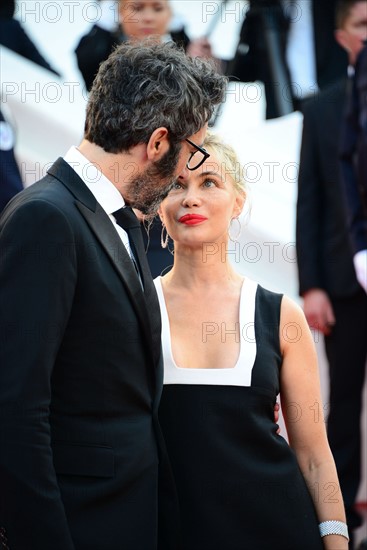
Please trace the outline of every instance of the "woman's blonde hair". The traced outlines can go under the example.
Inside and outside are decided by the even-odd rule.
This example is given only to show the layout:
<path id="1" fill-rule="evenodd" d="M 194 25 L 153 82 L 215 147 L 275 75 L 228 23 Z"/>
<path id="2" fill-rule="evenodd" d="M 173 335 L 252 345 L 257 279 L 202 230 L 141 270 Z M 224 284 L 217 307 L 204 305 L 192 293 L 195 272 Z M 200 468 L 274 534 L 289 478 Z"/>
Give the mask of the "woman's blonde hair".
<path id="1" fill-rule="evenodd" d="M 222 162 L 226 171 L 230 174 L 235 190 L 242 195 L 246 197 L 246 185 L 243 173 L 243 168 L 234 149 L 229 145 L 225 143 L 219 135 L 209 130 L 208 129 L 203 145 L 206 148 L 210 148 L 215 154 L 218 160 Z"/>

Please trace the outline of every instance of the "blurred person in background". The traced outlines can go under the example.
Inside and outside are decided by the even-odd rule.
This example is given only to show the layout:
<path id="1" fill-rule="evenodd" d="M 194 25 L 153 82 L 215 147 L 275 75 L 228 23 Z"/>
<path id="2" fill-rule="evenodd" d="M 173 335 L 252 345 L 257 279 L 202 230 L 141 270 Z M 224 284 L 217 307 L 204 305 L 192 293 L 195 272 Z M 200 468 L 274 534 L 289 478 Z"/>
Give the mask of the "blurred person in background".
<path id="1" fill-rule="evenodd" d="M 14 18 L 15 8 L 15 0 L 2 0 L 0 7 L 0 46 L 4 46 L 32 62 L 40 66 L 58 76 L 60 76 L 58 72 L 49 64 L 39 51 L 25 31 L 19 21 Z M 9 200 L 17 193 L 23 189 L 23 185 L 19 169 L 14 154 L 14 131 L 8 120 L 4 117 L 4 113 L 0 112 L 0 213 Z"/>
<path id="2" fill-rule="evenodd" d="M 2 111 L 0 109 L 0 213 L 13 196 L 23 189 L 23 185 L 19 169 L 14 152 L 14 132 L 12 127 L 5 118 Z"/>
<path id="3" fill-rule="evenodd" d="M 367 46 L 366 44 L 359 54 L 356 62 L 355 73 L 348 102 L 348 106 L 343 128 L 341 150 L 343 180 L 347 204 L 349 228 L 353 246 L 354 258 L 354 264 L 358 280 L 367 294 Z"/>
<path id="4" fill-rule="evenodd" d="M 15 8 L 15 0 L 2 0 L 0 7 L 0 44 L 8 48 L 18 54 L 59 76 L 60 75 L 46 60 L 42 55 L 24 30 L 20 22 L 14 18 Z"/>
<path id="5" fill-rule="evenodd" d="M 339 145 L 348 84 L 347 70 L 344 76 L 314 97 L 305 102 L 303 106 L 304 117 L 298 185 L 296 240 L 299 281 L 299 291 L 304 300 L 304 312 L 310 327 L 324 334 L 325 348 L 329 366 L 330 390 L 327 426 L 329 442 L 335 459 L 345 503 L 347 519 L 351 537 L 350 548 L 353 548 L 353 531 L 361 525 L 361 519 L 355 508 L 357 494 L 361 479 L 361 428 L 362 401 L 367 353 L 367 297 L 357 280 L 353 264 L 353 252 L 348 232 L 346 210 L 340 168 L 338 161 Z M 353 66 L 367 36 L 367 0 L 340 0 L 336 7 L 336 41 L 348 52 L 349 62 Z"/>
<path id="6" fill-rule="evenodd" d="M 345 72 L 347 65 L 347 58 L 344 51 L 334 40 L 334 16 L 336 0 L 289 1 L 275 0 L 250 0 L 249 7 L 241 29 L 239 42 L 235 56 L 228 66 L 227 74 L 232 79 L 245 82 L 258 80 L 264 82 L 266 99 L 266 115 L 268 119 L 278 117 L 300 108 L 303 99 L 314 94 L 342 76 Z"/>

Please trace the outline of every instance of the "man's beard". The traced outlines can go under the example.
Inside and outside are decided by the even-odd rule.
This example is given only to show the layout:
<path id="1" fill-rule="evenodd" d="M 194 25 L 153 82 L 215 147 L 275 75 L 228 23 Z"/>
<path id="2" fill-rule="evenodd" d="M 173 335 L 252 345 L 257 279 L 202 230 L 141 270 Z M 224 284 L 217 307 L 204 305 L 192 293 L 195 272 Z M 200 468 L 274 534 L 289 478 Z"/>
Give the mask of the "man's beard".
<path id="1" fill-rule="evenodd" d="M 168 194 L 177 179 L 174 175 L 178 163 L 179 153 L 181 149 L 181 142 L 171 143 L 169 150 L 161 159 L 156 162 L 143 173 L 132 179 L 129 185 L 127 195 L 130 206 L 139 210 L 148 218 L 152 218 L 156 215 L 160 204 Z"/>

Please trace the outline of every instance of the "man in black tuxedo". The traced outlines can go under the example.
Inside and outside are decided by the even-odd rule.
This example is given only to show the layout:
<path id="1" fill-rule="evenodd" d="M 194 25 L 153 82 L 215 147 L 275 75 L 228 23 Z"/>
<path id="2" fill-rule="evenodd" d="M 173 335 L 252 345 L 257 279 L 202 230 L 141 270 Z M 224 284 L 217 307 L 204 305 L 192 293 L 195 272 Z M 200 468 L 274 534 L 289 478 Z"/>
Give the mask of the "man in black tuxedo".
<path id="1" fill-rule="evenodd" d="M 354 507 L 361 476 L 361 427 L 362 395 L 367 355 L 367 297 L 357 281 L 354 270 L 352 249 L 348 233 L 342 184 L 338 161 L 339 142 L 346 96 L 347 76 L 305 103 L 303 110 L 304 118 L 298 187 L 296 242 L 298 262 L 300 295 L 304 298 L 304 311 L 310 326 L 325 334 L 325 348 L 329 364 L 330 382 L 328 429 L 329 442 L 335 459 L 344 499 L 350 532 L 360 525 L 361 521 Z M 367 30 L 367 0 L 344 0 L 338 4 L 336 38 L 343 47 L 353 52 L 349 61 L 354 62 L 356 51 L 361 48 L 364 34 Z"/>
<path id="2" fill-rule="evenodd" d="M 84 139 L 78 148 L 72 147 L 63 159 L 58 159 L 44 178 L 17 195 L 8 205 L 0 220 L 0 304 L 1 326 L 0 372 L 0 545 L 17 550 L 148 550 L 179 547 L 174 491 L 157 416 L 163 378 L 160 339 L 159 307 L 143 248 L 139 223 L 130 206 L 152 216 L 178 175 L 196 167 L 205 156 L 200 149 L 214 106 L 222 101 L 226 82 L 206 61 L 188 58 L 172 44 L 123 44 L 103 63 L 93 85 L 87 108 Z M 160 544 L 158 540 L 158 491 L 160 496 Z"/>

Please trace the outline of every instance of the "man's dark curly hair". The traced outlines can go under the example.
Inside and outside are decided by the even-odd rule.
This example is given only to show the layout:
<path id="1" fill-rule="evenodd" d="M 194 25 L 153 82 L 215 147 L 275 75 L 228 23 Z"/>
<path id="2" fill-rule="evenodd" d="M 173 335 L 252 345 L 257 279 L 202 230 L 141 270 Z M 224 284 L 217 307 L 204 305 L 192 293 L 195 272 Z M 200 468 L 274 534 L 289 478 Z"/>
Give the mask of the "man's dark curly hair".
<path id="1" fill-rule="evenodd" d="M 159 127 L 166 127 L 169 131 L 169 136 L 172 143 L 181 141 L 200 130 L 210 119 L 215 106 L 222 102 L 227 80 L 224 76 L 218 74 L 211 63 L 198 58 L 190 58 L 173 43 L 158 44 L 147 41 L 139 44 L 127 42 L 119 46 L 100 67 L 92 87 L 87 107 L 85 127 L 85 138 L 101 147 L 107 152 L 116 153 L 128 150 L 135 145 L 148 142 L 153 131 Z"/>

